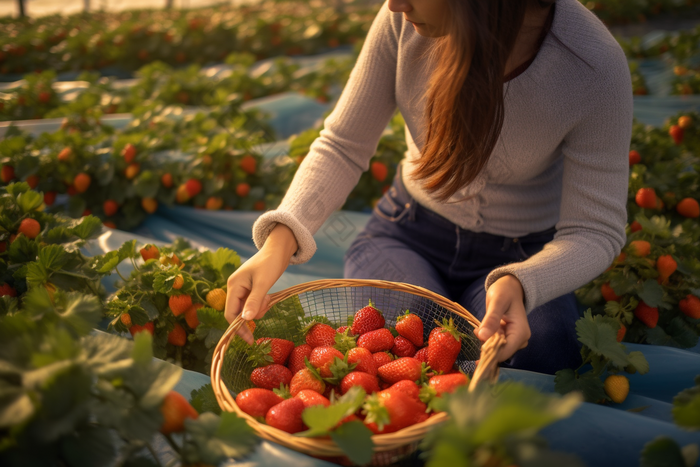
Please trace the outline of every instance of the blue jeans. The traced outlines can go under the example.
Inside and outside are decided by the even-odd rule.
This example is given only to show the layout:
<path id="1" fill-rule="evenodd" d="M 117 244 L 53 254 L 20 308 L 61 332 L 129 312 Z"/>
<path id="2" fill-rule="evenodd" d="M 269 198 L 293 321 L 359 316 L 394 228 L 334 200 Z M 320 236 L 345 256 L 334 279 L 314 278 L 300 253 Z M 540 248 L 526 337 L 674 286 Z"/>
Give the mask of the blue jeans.
<path id="1" fill-rule="evenodd" d="M 391 280 L 421 286 L 459 303 L 480 321 L 485 316 L 485 278 L 492 270 L 502 265 L 525 260 L 541 250 L 553 237 L 556 231 L 554 227 L 542 232 L 532 233 L 520 238 L 513 238 L 464 230 L 445 218 L 415 202 L 406 190 L 401 180 L 399 167 L 392 186 L 379 201 L 363 231 L 359 233 L 345 255 L 344 274 L 346 278 Z M 580 317 L 574 293 L 568 293 L 536 308 L 528 315 L 531 337 L 527 347 L 519 351 L 501 366 L 551 374 L 563 368 L 577 368 L 580 364 L 580 347 L 575 330 L 575 322 Z"/>

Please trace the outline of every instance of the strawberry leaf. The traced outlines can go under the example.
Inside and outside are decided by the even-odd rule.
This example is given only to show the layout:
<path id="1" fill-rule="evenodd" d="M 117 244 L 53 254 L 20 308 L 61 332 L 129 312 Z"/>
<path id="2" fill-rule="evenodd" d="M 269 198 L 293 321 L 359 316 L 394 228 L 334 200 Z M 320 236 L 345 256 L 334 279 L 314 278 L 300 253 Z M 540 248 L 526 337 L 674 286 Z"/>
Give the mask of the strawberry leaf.
<path id="1" fill-rule="evenodd" d="M 640 467 L 686 467 L 685 461 L 679 445 L 672 438 L 665 436 L 659 436 L 645 445 L 641 455 Z"/>
<path id="2" fill-rule="evenodd" d="M 191 398 L 191 405 L 196 409 L 198 413 L 202 414 L 206 412 L 211 412 L 221 416 L 222 411 L 215 396 L 212 385 L 209 382 L 198 389 L 192 391 L 190 396 Z"/>
<path id="3" fill-rule="evenodd" d="M 304 422 L 310 429 L 298 434 L 299 436 L 312 437 L 323 436 L 327 434 L 340 423 L 340 421 L 357 411 L 365 397 L 365 392 L 363 388 L 357 386 L 353 387 L 335 403 L 327 407 L 320 405 L 307 408 L 302 412 L 302 418 Z"/>
<path id="4" fill-rule="evenodd" d="M 654 216 L 650 219 L 640 213 L 635 218 L 640 224 L 644 232 L 653 236 L 661 238 L 667 238 L 671 236 L 670 226 L 671 222 L 664 217 Z"/>
<path id="5" fill-rule="evenodd" d="M 592 317 L 590 310 L 584 313 L 584 318 L 580 319 L 576 322 L 576 330 L 580 342 L 595 354 L 602 356 L 610 360 L 616 367 L 623 367 L 627 365 L 628 361 L 624 346 L 617 342 L 617 325 L 614 326 L 609 322 L 610 318 L 599 316 Z"/>
<path id="6" fill-rule="evenodd" d="M 200 263 L 202 267 L 209 268 L 216 272 L 220 280 L 225 281 L 241 264 L 240 256 L 234 251 L 226 248 L 220 248 L 215 252 L 207 251 L 201 254 Z"/>
<path id="7" fill-rule="evenodd" d="M 628 358 L 629 362 L 640 374 L 646 374 L 649 370 L 649 364 L 644 355 L 641 351 L 633 351 L 628 354 Z"/>
<path id="8" fill-rule="evenodd" d="M 95 237 L 102 229 L 102 223 L 99 218 L 91 215 L 90 216 L 86 216 L 81 219 L 80 222 L 71 229 L 72 234 L 83 240 L 86 240 Z"/>
<path id="9" fill-rule="evenodd" d="M 662 286 L 654 279 L 649 279 L 643 283 L 638 293 L 638 295 L 648 306 L 653 307 L 659 307 L 663 302 L 663 295 L 664 291 Z"/>
<path id="10" fill-rule="evenodd" d="M 360 421 L 352 421 L 343 424 L 336 429 L 331 431 L 330 435 L 333 440 L 348 457 L 354 463 L 358 465 L 365 465 L 370 463 L 373 455 L 374 444 L 371 438 L 373 433 Z"/>
<path id="11" fill-rule="evenodd" d="M 36 210 L 43 202 L 43 198 L 41 194 L 37 192 L 33 191 L 28 191 L 21 194 L 17 197 L 17 203 L 24 213 L 29 213 Z"/>
<path id="12" fill-rule="evenodd" d="M 577 375 L 572 369 L 564 369 L 556 372 L 555 377 L 555 390 L 561 394 L 567 394 L 573 391 L 580 391 L 587 402 L 595 403 L 607 397 L 605 393 L 603 383 L 599 377 L 592 372 L 587 372 L 581 375 Z"/>
<path id="13" fill-rule="evenodd" d="M 235 414 L 230 412 L 224 412 L 219 416 L 208 412 L 202 414 L 196 419 L 185 418 L 185 430 L 187 442 L 183 448 L 184 453 L 183 457 L 189 463 L 195 464 L 199 463 L 217 465 L 229 457 L 239 459 L 249 453 L 256 444 L 258 439 L 246 422 Z"/>
<path id="14" fill-rule="evenodd" d="M 695 378 L 696 386 L 680 392 L 673 400 L 673 405 L 672 412 L 675 423 L 688 429 L 700 430 L 700 375 Z"/>
<path id="15" fill-rule="evenodd" d="M 653 345 L 660 345 L 681 348 L 690 348 L 696 346 L 698 341 L 698 336 L 679 315 L 671 320 L 665 329 L 658 325 L 654 328 L 648 328 L 644 330 L 647 342 Z"/>

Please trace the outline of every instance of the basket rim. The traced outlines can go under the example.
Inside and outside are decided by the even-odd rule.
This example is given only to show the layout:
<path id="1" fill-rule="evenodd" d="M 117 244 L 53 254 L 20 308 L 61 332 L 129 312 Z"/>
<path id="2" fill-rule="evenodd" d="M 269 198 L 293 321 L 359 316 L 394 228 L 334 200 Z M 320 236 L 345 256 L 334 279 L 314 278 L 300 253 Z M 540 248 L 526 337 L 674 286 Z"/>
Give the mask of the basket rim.
<path id="1" fill-rule="evenodd" d="M 346 455 L 332 439 L 299 437 L 260 422 L 240 409 L 235 402 L 234 398 L 221 377 L 224 358 L 230 342 L 235 338 L 237 330 L 246 322 L 239 313 L 231 323 L 217 344 L 212 358 L 211 375 L 212 386 L 219 405 L 225 410 L 234 412 L 245 420 L 254 431 L 260 437 L 306 454 L 321 456 L 341 456 Z M 380 280 L 356 279 L 321 279 L 302 283 L 268 295 L 270 299 L 266 312 L 278 303 L 299 294 L 321 290 L 348 287 L 371 287 L 401 291 L 429 299 L 449 311 L 463 318 L 473 326 L 478 328 L 480 321 L 459 304 L 423 287 L 405 283 Z M 445 422 L 450 417 L 443 412 L 434 415 L 422 422 L 391 433 L 372 435 L 375 453 L 393 450 L 423 439 L 427 432 L 435 426 Z M 479 365 L 479 380 L 486 379 L 493 381 L 497 376 L 498 368 L 495 356 L 485 361 L 482 352 L 482 361 Z M 500 333 L 495 335 L 481 349 L 491 349 L 496 345 L 496 351 L 504 344 L 504 338 Z M 470 383 L 470 391 L 478 382 L 476 372 Z M 498 343 L 493 343 L 495 336 L 499 336 Z"/>

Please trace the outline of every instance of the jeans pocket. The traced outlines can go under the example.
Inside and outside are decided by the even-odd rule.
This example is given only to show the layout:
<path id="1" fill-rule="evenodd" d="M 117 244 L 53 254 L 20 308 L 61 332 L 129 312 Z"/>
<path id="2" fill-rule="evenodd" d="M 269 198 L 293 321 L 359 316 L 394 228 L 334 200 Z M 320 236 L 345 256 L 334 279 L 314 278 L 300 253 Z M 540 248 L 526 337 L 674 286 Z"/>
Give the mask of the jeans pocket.
<path id="1" fill-rule="evenodd" d="M 399 195 L 395 186 L 391 186 L 391 188 L 382 196 L 373 210 L 376 215 L 381 218 L 393 222 L 398 222 L 408 215 L 411 199 L 403 199 L 403 197 Z"/>

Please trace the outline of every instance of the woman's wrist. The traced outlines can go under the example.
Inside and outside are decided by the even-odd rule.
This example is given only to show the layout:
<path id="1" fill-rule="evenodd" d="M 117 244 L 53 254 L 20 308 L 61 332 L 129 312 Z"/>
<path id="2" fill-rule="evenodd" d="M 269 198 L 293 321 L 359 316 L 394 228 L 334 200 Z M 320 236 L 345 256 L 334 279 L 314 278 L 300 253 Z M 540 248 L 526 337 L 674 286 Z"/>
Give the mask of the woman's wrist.
<path id="1" fill-rule="evenodd" d="M 298 245 L 293 232 L 290 228 L 283 224 L 278 223 L 272 230 L 269 235 L 262 248 L 269 250 L 275 250 L 284 254 L 286 258 L 290 258 L 295 254 L 298 249 Z"/>

